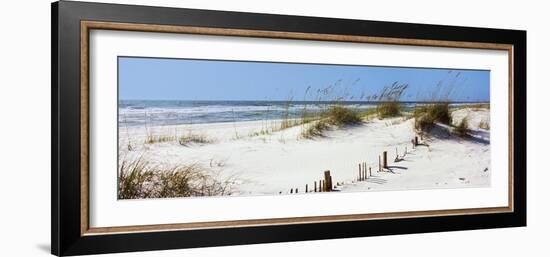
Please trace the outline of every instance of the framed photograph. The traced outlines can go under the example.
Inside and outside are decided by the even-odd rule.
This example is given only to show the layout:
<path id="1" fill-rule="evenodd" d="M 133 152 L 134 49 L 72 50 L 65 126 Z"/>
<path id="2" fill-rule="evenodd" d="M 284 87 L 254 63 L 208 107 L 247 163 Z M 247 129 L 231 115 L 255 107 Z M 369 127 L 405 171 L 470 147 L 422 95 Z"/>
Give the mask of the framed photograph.
<path id="1" fill-rule="evenodd" d="M 293 16 L 61 1 L 52 4 L 52 253 L 57 256 L 244 244 L 526 226 L 526 31 Z"/>

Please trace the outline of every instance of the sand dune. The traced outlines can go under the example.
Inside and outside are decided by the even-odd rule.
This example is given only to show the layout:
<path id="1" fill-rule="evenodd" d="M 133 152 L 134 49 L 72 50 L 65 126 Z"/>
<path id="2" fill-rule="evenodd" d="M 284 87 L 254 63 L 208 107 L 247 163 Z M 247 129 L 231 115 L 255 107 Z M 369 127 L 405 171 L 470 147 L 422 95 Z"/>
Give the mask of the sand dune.
<path id="1" fill-rule="evenodd" d="M 152 127 L 146 129 L 142 127 L 120 128 L 119 133 L 120 160 L 131 160 L 142 156 L 154 165 L 198 164 L 205 167 L 221 179 L 233 178 L 235 183 L 233 187 L 234 195 L 288 194 L 291 188 L 298 188 L 300 193 L 304 193 L 306 183 L 311 191 L 314 182 L 322 179 L 324 170 L 330 170 L 334 184 L 342 184 L 336 188 L 340 191 L 398 190 L 417 189 L 480 187 L 490 186 L 490 157 L 489 130 L 479 128 L 479 122 L 484 121 L 489 122 L 489 111 L 485 109 L 476 110 L 469 108 L 453 111 L 453 120 L 458 121 L 466 116 L 470 121 L 471 137 L 463 139 L 448 133 L 448 128 L 442 126 L 434 131 L 433 136 L 425 137 L 421 141 L 424 145 L 413 148 L 411 141 L 415 136 L 414 119 L 396 118 L 379 120 L 374 118 L 359 125 L 325 131 L 325 136 L 308 139 L 302 138 L 301 133 L 309 124 L 296 126 L 279 131 L 270 132 L 272 128 L 277 128 L 280 122 L 276 120 Z M 181 145 L 174 139 L 163 143 L 145 144 L 147 134 L 164 135 L 175 138 L 184 135 L 200 135 L 211 142 L 205 143 L 191 143 L 186 146 Z M 359 162 L 366 162 L 368 167 L 372 167 L 372 176 L 365 181 L 357 181 Z M 384 151 L 388 151 L 389 169 L 378 173 L 378 157 Z M 396 148 L 399 155 L 405 157 L 400 162 L 394 162 Z M 128 149 L 128 141 L 132 147 Z"/>

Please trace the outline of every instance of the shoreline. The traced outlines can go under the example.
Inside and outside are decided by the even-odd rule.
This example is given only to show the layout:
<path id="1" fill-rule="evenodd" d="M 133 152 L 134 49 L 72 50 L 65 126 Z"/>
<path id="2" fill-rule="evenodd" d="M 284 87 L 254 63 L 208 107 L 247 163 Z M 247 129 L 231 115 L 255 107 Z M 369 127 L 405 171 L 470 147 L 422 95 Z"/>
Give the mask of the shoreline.
<path id="1" fill-rule="evenodd" d="M 220 115 L 214 119 L 197 118 L 189 122 L 184 120 L 178 119 L 173 120 L 174 115 L 181 114 L 188 115 L 192 113 L 206 115 L 205 110 L 200 108 L 211 107 L 207 105 L 203 106 L 183 107 L 179 106 L 151 107 L 159 109 L 154 110 L 138 109 L 134 109 L 130 108 L 131 111 L 126 113 L 126 107 L 119 108 L 119 113 L 123 118 L 118 120 L 118 127 L 141 127 L 148 125 L 153 127 L 164 126 L 185 126 L 203 124 L 208 124 L 263 121 L 280 121 L 286 118 L 291 119 L 301 119 L 305 107 L 307 110 L 307 115 L 317 115 L 325 111 L 328 106 L 334 105 L 330 103 L 325 103 L 309 102 L 305 105 L 295 101 L 290 103 L 281 101 L 279 106 L 258 106 L 254 105 L 248 106 L 233 106 L 236 107 L 247 107 L 244 109 L 230 110 L 228 106 L 218 106 L 210 111 L 212 115 Z M 368 112 L 377 107 L 384 102 L 373 103 L 355 102 L 348 102 L 342 105 L 360 113 Z M 470 106 L 489 106 L 490 102 L 449 102 L 449 109 L 455 109 L 464 108 Z M 427 105 L 440 102 L 420 101 L 422 102 L 399 102 L 403 112 L 409 112 L 417 106 Z M 160 115 L 157 119 L 169 118 L 168 120 L 160 121 L 153 121 L 156 115 Z M 153 117 L 150 124 L 142 117 Z M 199 108 L 194 112 L 189 111 L 195 108 Z M 229 117 L 227 112 L 232 112 Z M 128 117 L 131 117 L 130 121 L 128 121 Z"/>

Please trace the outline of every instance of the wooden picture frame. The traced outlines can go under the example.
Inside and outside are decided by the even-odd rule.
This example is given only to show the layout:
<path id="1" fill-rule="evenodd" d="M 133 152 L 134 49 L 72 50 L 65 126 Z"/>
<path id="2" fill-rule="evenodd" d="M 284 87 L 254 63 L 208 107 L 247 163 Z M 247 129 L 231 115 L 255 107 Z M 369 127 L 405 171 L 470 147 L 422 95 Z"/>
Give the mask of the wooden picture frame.
<path id="1" fill-rule="evenodd" d="M 367 21 L 231 12 L 60 1 L 52 4 L 52 238 L 52 255 L 73 255 L 245 244 L 415 233 L 522 226 L 526 225 L 526 31 Z M 339 42 L 347 42 L 477 49 L 495 49 L 507 51 L 509 56 L 508 107 L 509 138 L 508 207 L 478 208 L 319 216 L 240 220 L 102 227 L 90 227 L 89 205 L 89 104 L 89 30 L 133 31 L 263 38 L 273 38 Z"/>

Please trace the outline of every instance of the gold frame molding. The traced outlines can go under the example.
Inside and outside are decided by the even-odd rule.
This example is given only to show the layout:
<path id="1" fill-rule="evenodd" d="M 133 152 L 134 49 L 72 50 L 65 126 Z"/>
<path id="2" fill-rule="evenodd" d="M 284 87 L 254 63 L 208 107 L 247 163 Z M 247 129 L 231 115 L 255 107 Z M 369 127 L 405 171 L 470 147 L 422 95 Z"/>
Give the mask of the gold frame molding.
<path id="1" fill-rule="evenodd" d="M 488 43 L 394 38 L 325 34 L 253 30 L 181 26 L 89 21 L 80 21 L 80 87 L 81 91 L 80 100 L 80 141 L 81 145 L 80 154 L 80 231 L 82 236 L 104 234 L 127 233 L 180 230 L 204 229 L 230 227 L 264 226 L 275 225 L 367 220 L 382 219 L 481 214 L 513 212 L 514 208 L 513 127 L 513 45 Z M 506 50 L 508 54 L 509 80 L 508 89 L 508 121 L 509 127 L 508 134 L 509 144 L 508 159 L 509 163 L 508 202 L 508 207 L 498 207 L 420 211 L 362 214 L 299 217 L 264 219 L 221 221 L 146 225 L 111 227 L 89 227 L 89 220 L 89 63 L 89 31 L 94 30 L 112 30 L 209 35 L 309 40 L 343 42 L 400 45 L 481 49 Z"/>

